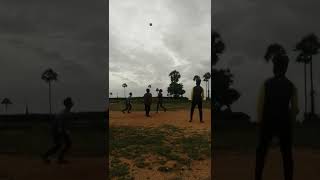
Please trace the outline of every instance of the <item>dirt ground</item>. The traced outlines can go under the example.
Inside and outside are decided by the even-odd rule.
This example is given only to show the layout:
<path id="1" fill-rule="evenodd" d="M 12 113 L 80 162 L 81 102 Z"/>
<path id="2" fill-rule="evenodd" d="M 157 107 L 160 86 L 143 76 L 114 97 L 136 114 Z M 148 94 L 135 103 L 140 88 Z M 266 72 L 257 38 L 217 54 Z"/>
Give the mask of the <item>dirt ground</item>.
<path id="1" fill-rule="evenodd" d="M 254 179 L 255 158 L 255 154 L 251 153 L 239 152 L 224 150 L 218 150 L 214 152 L 214 164 L 213 162 L 214 170 L 214 179 L 221 180 L 247 180 Z M 320 150 L 304 149 L 299 148 L 294 150 L 294 180 L 318 180 L 320 176 L 320 168 L 319 164 L 320 160 Z M 267 158 L 267 162 L 264 173 L 264 179 L 269 180 L 283 180 L 283 174 L 281 154 L 278 148 L 274 149 L 271 149 L 269 153 Z"/>
<path id="2" fill-rule="evenodd" d="M 184 129 L 184 132 L 209 132 L 211 129 L 211 112 L 208 108 L 203 110 L 203 117 L 204 123 L 200 123 L 199 119 L 199 115 L 197 109 L 196 109 L 193 116 L 193 120 L 190 124 L 189 119 L 190 112 L 186 110 L 159 112 L 160 113 L 151 112 L 151 117 L 146 117 L 143 111 L 134 112 L 130 113 L 123 113 L 119 111 L 111 111 L 109 114 L 109 123 L 110 127 L 126 126 L 137 127 L 157 127 L 165 125 L 171 125 L 179 128 Z M 123 161 L 129 164 L 132 174 L 134 174 L 135 179 L 143 180 L 144 179 L 172 180 L 177 179 L 202 180 L 209 180 L 211 173 L 211 159 L 209 159 L 198 161 L 193 161 L 190 169 L 181 170 L 180 174 L 174 173 L 167 173 L 159 172 L 156 167 L 152 167 L 148 169 L 143 169 L 135 167 L 133 162 L 125 159 Z"/>
<path id="3" fill-rule="evenodd" d="M 63 165 L 59 165 L 54 161 L 50 164 L 44 164 L 40 158 L 35 158 L 19 156 L 0 155 L 0 180 L 73 180 L 71 179 L 80 180 L 106 180 L 107 178 L 106 170 L 105 165 L 106 163 L 104 157 L 98 158 L 69 158 L 70 163 Z"/>
<path id="4" fill-rule="evenodd" d="M 161 112 L 157 113 L 153 112 L 150 113 L 151 117 L 146 117 L 143 111 L 128 113 L 123 113 L 119 111 L 110 111 L 109 116 L 110 117 L 109 122 L 109 126 L 135 126 L 152 127 L 156 127 L 161 126 L 166 124 L 175 126 L 179 128 L 197 130 L 204 130 L 209 131 L 211 128 L 211 112 L 208 108 L 203 110 L 203 117 L 204 123 L 200 123 L 199 119 L 199 115 L 197 109 L 196 109 L 193 116 L 193 120 L 190 124 L 189 120 L 190 112 L 186 110 L 173 111 Z"/>

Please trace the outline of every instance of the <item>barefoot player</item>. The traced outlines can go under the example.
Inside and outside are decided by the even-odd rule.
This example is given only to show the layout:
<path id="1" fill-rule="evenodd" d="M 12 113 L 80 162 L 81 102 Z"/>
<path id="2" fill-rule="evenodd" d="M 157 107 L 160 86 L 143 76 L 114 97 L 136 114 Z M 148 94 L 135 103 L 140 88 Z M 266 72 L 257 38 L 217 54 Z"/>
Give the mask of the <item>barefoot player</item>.
<path id="1" fill-rule="evenodd" d="M 152 94 L 150 93 L 150 89 L 146 89 L 146 93 L 144 95 L 144 100 L 145 108 L 146 116 L 149 117 L 150 117 L 150 113 L 149 115 L 150 111 L 152 102 Z"/>
<path id="2" fill-rule="evenodd" d="M 192 122 L 193 114 L 195 106 L 197 105 L 199 110 L 200 122 L 203 123 L 202 116 L 202 103 L 204 96 L 204 91 L 202 87 L 200 85 L 202 80 L 198 79 L 196 81 L 196 86 L 193 88 L 191 96 L 192 100 L 190 116 L 190 121 L 188 122 Z"/>

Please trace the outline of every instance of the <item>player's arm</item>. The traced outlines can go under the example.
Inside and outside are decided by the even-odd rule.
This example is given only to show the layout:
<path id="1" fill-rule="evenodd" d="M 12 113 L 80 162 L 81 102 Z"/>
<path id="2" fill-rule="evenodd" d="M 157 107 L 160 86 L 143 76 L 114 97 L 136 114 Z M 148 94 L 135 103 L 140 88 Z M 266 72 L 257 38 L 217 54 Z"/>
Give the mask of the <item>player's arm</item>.
<path id="1" fill-rule="evenodd" d="M 201 89 L 201 97 L 203 101 L 204 99 L 204 91 L 202 87 Z"/>
<path id="2" fill-rule="evenodd" d="M 193 98 L 194 92 L 194 88 L 192 88 L 191 94 L 191 98 L 192 102 L 194 99 Z"/>
<path id="3" fill-rule="evenodd" d="M 265 93 L 265 88 L 264 83 L 260 88 L 258 96 L 257 107 L 257 123 L 261 123 L 262 121 L 263 111 L 264 107 Z"/>
<path id="4" fill-rule="evenodd" d="M 298 91 L 296 87 L 294 85 L 293 90 L 293 94 L 291 102 L 291 114 L 292 120 L 294 120 L 295 122 L 296 117 L 299 112 L 298 101 Z"/>

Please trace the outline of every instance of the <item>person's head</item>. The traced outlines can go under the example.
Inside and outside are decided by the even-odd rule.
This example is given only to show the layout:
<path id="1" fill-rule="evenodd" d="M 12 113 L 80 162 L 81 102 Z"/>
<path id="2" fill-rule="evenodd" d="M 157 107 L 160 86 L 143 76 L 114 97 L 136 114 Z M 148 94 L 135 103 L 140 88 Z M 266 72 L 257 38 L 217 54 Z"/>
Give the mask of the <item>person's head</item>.
<path id="1" fill-rule="evenodd" d="M 130 91 L 129 96 L 132 96 L 132 92 L 131 93 Z"/>
<path id="2" fill-rule="evenodd" d="M 273 72 L 276 77 L 281 77 L 286 75 L 284 74 L 286 74 L 289 62 L 289 57 L 285 55 L 283 55 L 273 61 Z"/>
<path id="3" fill-rule="evenodd" d="M 159 92 L 162 92 L 162 89 L 160 89 Z"/>
<path id="4" fill-rule="evenodd" d="M 66 110 L 70 111 L 74 104 L 71 97 L 68 97 L 64 99 L 63 103 L 66 109 Z"/>
<path id="5" fill-rule="evenodd" d="M 150 89 L 146 89 L 146 92 L 149 93 L 150 91 Z"/>
<path id="6" fill-rule="evenodd" d="M 197 79 L 196 81 L 196 85 L 199 86 L 200 86 L 201 82 L 201 79 Z"/>

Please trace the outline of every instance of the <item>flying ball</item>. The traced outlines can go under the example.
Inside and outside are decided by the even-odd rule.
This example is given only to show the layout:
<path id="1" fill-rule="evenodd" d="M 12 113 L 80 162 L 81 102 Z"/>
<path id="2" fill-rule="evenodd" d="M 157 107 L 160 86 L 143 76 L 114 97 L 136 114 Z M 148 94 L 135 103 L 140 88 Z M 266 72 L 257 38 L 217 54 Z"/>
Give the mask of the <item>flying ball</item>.
<path id="1" fill-rule="evenodd" d="M 152 23 L 149 23 L 149 26 L 152 26 Z"/>

